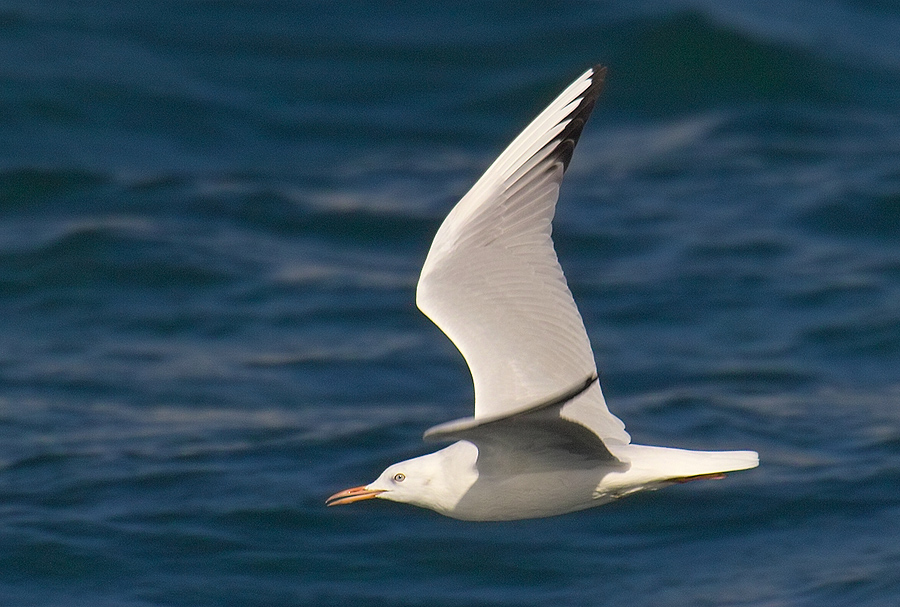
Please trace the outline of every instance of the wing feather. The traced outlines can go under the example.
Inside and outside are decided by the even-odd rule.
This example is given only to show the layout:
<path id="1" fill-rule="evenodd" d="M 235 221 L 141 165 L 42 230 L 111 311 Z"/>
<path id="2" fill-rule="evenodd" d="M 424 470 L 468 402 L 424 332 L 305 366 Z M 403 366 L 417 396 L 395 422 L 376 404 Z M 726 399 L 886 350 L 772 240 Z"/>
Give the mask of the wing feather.
<path id="1" fill-rule="evenodd" d="M 593 354 L 583 323 L 558 262 L 551 236 L 552 222 L 562 179 L 578 138 L 600 92 L 606 68 L 590 69 L 574 82 L 515 139 L 453 209 L 439 229 L 422 270 L 417 290 L 417 305 L 457 346 L 469 365 L 475 388 L 475 419 L 503 417 L 525 409 L 567 389 L 597 372 Z M 596 382 L 583 395 L 562 407 L 559 416 L 587 427 L 601 438 L 629 442 L 623 423 L 608 411 L 599 386 Z"/>

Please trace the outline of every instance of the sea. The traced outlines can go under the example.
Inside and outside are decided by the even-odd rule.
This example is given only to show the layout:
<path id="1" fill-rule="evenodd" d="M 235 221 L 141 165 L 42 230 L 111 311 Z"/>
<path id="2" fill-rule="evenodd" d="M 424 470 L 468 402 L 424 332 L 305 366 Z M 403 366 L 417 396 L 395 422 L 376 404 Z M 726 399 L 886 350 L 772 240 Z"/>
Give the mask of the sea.
<path id="1" fill-rule="evenodd" d="M 900 604 L 900 4 L 885 0 L 657 0 L 482 2 L 0 0 L 0 607 L 303 606 L 895 607 Z M 672 486 L 561 517 L 500 523 L 466 523 L 383 499 L 326 509 L 328 495 L 373 480 L 393 462 L 434 450 L 420 440 L 425 428 L 472 413 L 472 380 L 460 353 L 414 304 L 417 276 L 440 222 L 502 149 L 563 87 L 595 63 L 609 66 L 607 83 L 563 183 L 553 232 L 558 254 L 590 336 L 607 402 L 638 443 L 697 449 L 753 449 L 761 466 L 720 480 Z"/>

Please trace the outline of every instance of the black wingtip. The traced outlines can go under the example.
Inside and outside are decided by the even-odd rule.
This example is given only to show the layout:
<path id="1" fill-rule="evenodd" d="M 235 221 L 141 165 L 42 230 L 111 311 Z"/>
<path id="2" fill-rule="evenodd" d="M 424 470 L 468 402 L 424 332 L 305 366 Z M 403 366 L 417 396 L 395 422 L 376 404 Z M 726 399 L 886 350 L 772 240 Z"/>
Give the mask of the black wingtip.
<path id="1" fill-rule="evenodd" d="M 607 72 L 607 67 L 599 64 L 592 67 L 591 83 L 583 95 L 581 102 L 568 117 L 570 121 L 560 135 L 557 151 L 557 157 L 562 163 L 565 171 L 568 167 L 575 148 L 585 125 L 594 108 L 605 83 Z"/>

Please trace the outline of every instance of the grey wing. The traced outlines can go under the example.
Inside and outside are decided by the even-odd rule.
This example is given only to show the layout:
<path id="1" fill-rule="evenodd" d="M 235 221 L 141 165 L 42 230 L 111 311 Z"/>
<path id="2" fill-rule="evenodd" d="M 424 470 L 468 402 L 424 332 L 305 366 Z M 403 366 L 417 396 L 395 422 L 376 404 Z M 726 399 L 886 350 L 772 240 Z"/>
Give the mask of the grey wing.
<path id="1" fill-rule="evenodd" d="M 422 270 L 417 291 L 418 307 L 448 335 L 464 356 L 472 373 L 475 390 L 475 419 L 501 417 L 529 408 L 597 373 L 588 337 L 556 256 L 550 233 L 560 185 L 578 139 L 600 91 L 606 69 L 594 68 L 577 79 L 518 136 L 454 208 L 439 229 Z M 621 421 L 608 411 L 598 383 L 562 408 L 559 415 L 583 425 L 600 437 L 628 443 L 630 439 Z"/>

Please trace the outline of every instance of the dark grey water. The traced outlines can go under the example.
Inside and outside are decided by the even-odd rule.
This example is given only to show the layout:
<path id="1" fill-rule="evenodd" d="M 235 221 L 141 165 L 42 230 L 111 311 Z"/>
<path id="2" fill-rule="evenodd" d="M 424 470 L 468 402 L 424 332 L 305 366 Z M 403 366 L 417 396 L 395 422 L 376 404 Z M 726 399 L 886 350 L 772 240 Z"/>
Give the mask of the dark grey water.
<path id="1" fill-rule="evenodd" d="M 892 2 L 788 2 L 447 3 L 203 2 L 0 2 L 0 604 L 20 606 L 279 605 L 573 605 L 894 606 L 900 599 L 900 12 Z M 466 524 L 394 503 L 325 509 L 322 500 L 339 488 L 370 481 L 389 463 L 427 450 L 418 440 L 425 427 L 469 413 L 472 386 L 461 356 L 413 305 L 417 273 L 441 219 L 502 148 L 568 82 L 595 61 L 610 66 L 609 84 L 577 151 L 564 187 L 554 232 L 560 257 L 593 342 L 607 399 L 637 442 L 694 448 L 758 450 L 762 466 L 720 482 L 679 486 L 562 518 L 501 524 Z"/>

